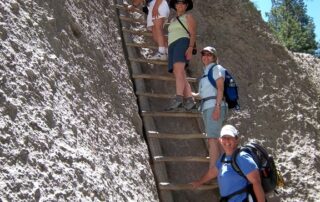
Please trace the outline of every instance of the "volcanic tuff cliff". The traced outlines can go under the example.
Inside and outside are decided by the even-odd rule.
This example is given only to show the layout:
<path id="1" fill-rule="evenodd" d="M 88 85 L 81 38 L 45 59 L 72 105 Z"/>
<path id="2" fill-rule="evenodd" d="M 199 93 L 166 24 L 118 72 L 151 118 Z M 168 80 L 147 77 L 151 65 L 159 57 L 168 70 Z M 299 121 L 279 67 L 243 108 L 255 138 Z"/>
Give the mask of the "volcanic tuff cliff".
<path id="1" fill-rule="evenodd" d="M 1 41 L 0 66 L 0 130 L 0 162 L 1 166 L 0 181 L 0 198 L 4 201 L 109 201 L 156 201 L 158 197 L 151 169 L 148 162 L 148 150 L 141 133 L 141 122 L 121 44 L 115 11 L 111 9 L 112 1 L 67 1 L 63 0 L 45 1 L 24 1 L 6 0 L 0 2 L 0 37 Z"/>
<path id="2" fill-rule="evenodd" d="M 244 0 L 234 1 L 214 1 L 204 0 L 197 3 L 194 12 L 197 18 L 201 19 L 198 29 L 200 45 L 213 44 L 218 50 L 221 64 L 227 67 L 235 75 L 240 87 L 240 100 L 243 110 L 239 113 L 232 113 L 228 122 L 238 126 L 245 142 L 249 139 L 255 139 L 266 145 L 275 156 L 278 166 L 283 173 L 286 181 L 286 187 L 281 192 L 282 201 L 317 201 L 320 197 L 319 193 L 320 187 L 317 182 L 320 178 L 319 167 L 319 159 L 320 111 L 319 80 L 320 60 L 305 54 L 292 54 L 275 41 L 260 15 L 249 1 Z"/>
<path id="3" fill-rule="evenodd" d="M 125 56 L 121 43 L 117 16 L 112 6 L 115 2 L 110 0 L 75 1 L 69 0 L 5 0 L 0 2 L 0 163 L 0 196 L 3 201 L 145 201 L 158 201 L 158 196 L 149 161 L 147 146 L 142 134 L 142 126 Z M 242 109 L 239 113 L 231 112 L 228 123 L 236 124 L 244 138 L 243 142 L 249 139 L 255 139 L 261 142 L 272 151 L 288 185 L 279 192 L 285 201 L 315 201 L 320 198 L 319 149 L 320 118 L 319 83 L 320 61 L 308 55 L 290 53 L 274 40 L 259 14 L 248 0 L 227 1 L 223 0 L 195 0 L 193 13 L 198 21 L 198 46 L 213 45 L 218 49 L 220 63 L 228 68 L 236 78 L 240 88 L 240 100 Z M 201 66 L 198 55 L 190 64 L 190 76 L 200 76 Z"/>

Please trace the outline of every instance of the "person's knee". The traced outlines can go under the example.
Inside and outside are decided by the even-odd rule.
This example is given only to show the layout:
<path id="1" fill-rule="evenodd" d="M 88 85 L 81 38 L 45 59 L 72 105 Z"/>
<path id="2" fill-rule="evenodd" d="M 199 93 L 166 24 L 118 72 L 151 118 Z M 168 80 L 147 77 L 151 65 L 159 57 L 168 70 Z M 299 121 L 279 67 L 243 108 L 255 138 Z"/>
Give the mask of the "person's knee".
<path id="1" fill-rule="evenodd" d="M 162 26 L 157 23 L 155 23 L 153 27 L 154 27 L 153 32 L 157 34 L 159 36 L 163 37 L 163 31 Z"/>
<path id="2" fill-rule="evenodd" d="M 215 145 L 219 144 L 219 139 L 217 138 L 209 138 L 208 140 L 209 144 Z"/>
<path id="3" fill-rule="evenodd" d="M 159 30 L 162 30 L 164 22 L 164 18 L 157 18 L 159 19 L 155 19 L 154 18 L 153 23 L 156 28 L 159 28 Z"/>
<path id="4" fill-rule="evenodd" d="M 180 66 L 176 66 L 175 64 L 174 68 L 174 72 L 173 70 L 175 76 L 181 78 L 185 77 L 184 76 L 184 69 L 179 67 Z"/>
<path id="5" fill-rule="evenodd" d="M 157 40 L 158 36 L 157 38 L 158 34 L 156 31 L 155 25 L 154 27 L 153 25 L 151 30 L 152 32 L 152 37 L 154 41 L 158 41 Z"/>

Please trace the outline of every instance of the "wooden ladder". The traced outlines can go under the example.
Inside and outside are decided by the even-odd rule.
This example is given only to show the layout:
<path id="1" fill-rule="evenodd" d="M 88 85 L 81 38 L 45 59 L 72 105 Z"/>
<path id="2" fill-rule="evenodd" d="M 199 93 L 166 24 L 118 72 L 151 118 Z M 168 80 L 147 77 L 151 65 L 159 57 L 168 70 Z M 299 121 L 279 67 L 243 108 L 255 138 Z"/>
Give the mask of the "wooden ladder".
<path id="1" fill-rule="evenodd" d="M 145 25 L 144 15 L 140 10 L 136 9 L 134 14 L 127 11 L 121 0 L 118 0 L 118 4 L 114 6 L 119 16 L 119 21 L 121 33 L 123 37 L 123 45 L 126 52 L 131 74 L 135 87 L 135 92 L 138 99 L 138 103 L 140 110 L 140 114 L 143 120 L 144 131 L 150 152 L 151 158 L 151 163 L 157 184 L 160 199 L 165 202 L 182 201 L 212 201 L 217 189 L 217 185 L 216 181 L 202 186 L 195 190 L 191 187 L 190 182 L 200 177 L 208 168 L 209 157 L 200 113 L 196 111 L 187 112 L 185 111 L 168 112 L 163 110 L 169 103 L 175 94 L 175 80 L 172 74 L 167 73 L 167 61 L 150 60 L 143 57 L 141 53 L 141 49 L 157 50 L 157 46 L 151 40 L 152 34 L 146 30 Z M 187 78 L 191 84 L 196 84 L 196 78 Z M 142 38 L 144 43 L 137 43 L 134 37 Z"/>

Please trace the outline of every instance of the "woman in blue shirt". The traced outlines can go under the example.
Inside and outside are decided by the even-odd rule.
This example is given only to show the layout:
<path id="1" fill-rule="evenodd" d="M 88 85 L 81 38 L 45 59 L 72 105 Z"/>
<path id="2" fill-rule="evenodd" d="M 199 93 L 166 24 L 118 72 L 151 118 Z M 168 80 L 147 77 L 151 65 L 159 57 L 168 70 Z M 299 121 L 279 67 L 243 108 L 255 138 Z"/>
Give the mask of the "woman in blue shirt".
<path id="1" fill-rule="evenodd" d="M 217 160 L 216 165 L 210 169 L 211 171 L 206 174 L 199 180 L 192 183 L 193 187 L 196 188 L 208 181 L 216 177 L 218 178 L 218 182 L 220 191 L 220 195 L 224 198 L 229 198 L 225 201 L 232 202 L 242 202 L 253 201 L 253 198 L 257 198 L 255 200 L 259 202 L 265 202 L 265 195 L 262 187 L 261 182 L 259 171 L 257 165 L 249 154 L 243 151 L 239 155 L 236 160 L 242 172 L 246 175 L 246 179 L 238 174 L 232 167 L 230 160 L 233 153 L 238 147 L 239 141 L 239 135 L 237 130 L 234 126 L 230 125 L 225 125 L 221 130 L 220 137 L 219 141 L 225 152 L 225 159 L 221 159 Z M 253 190 L 255 196 L 253 197 L 246 192 L 240 192 L 239 194 L 231 195 L 234 193 L 245 188 L 249 186 L 251 183 Z M 231 198 L 227 196 L 233 195 Z"/>

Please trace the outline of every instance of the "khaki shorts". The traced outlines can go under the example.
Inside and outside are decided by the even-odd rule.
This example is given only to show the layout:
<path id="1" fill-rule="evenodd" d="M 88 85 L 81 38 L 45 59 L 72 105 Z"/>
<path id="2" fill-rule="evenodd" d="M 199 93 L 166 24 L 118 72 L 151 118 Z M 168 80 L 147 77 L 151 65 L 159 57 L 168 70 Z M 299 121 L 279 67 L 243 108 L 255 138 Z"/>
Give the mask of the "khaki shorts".
<path id="1" fill-rule="evenodd" d="M 212 119 L 212 115 L 214 108 L 215 107 L 209 108 L 207 109 L 202 112 L 202 116 L 204 123 L 206 132 L 206 136 L 209 138 L 218 138 L 220 137 L 220 133 L 223 123 L 226 118 L 227 110 L 228 110 L 227 106 L 221 106 L 221 108 L 220 112 L 221 112 L 219 120 L 214 120 Z"/>
<path id="2" fill-rule="evenodd" d="M 159 18 L 168 18 L 170 13 L 170 9 L 166 0 L 162 0 L 162 3 L 160 5 L 158 10 L 159 14 Z M 156 1 L 157 0 L 152 0 L 149 4 L 148 8 L 149 10 L 147 18 L 147 28 L 150 29 L 154 24 L 153 22 L 154 18 L 152 18 L 152 13 L 153 7 Z"/>

